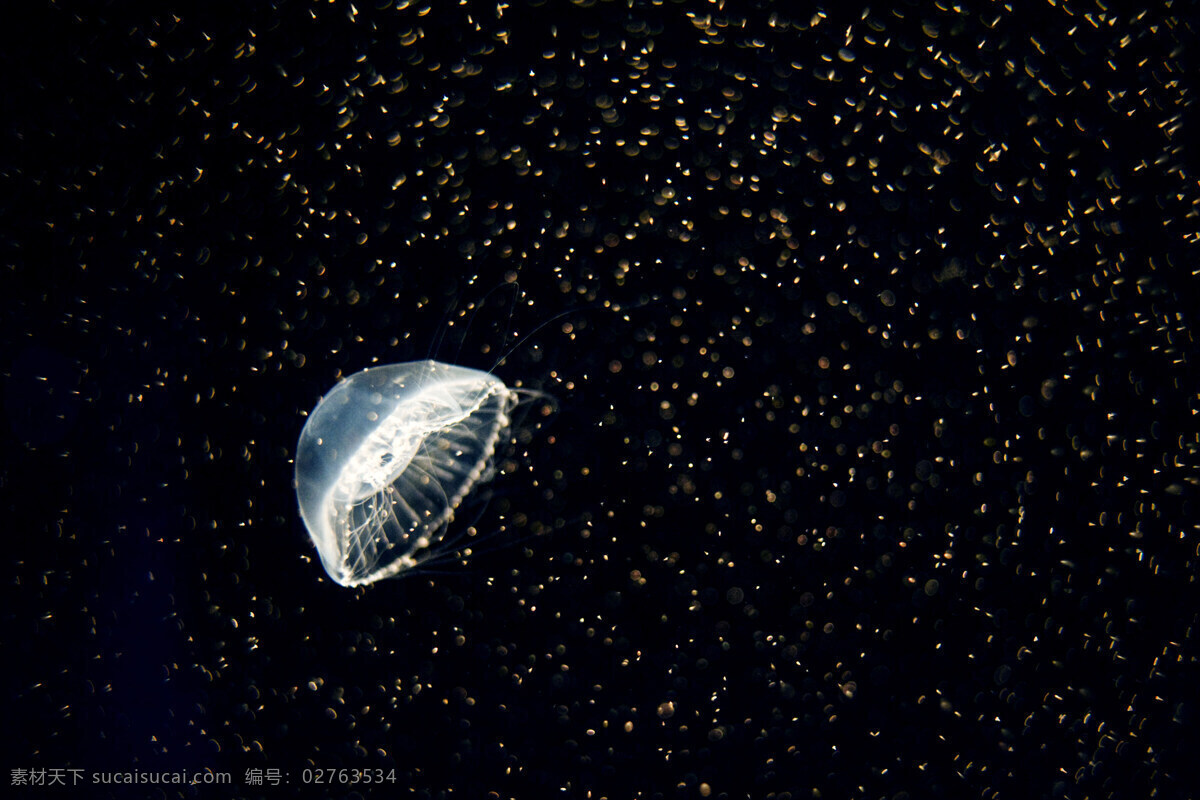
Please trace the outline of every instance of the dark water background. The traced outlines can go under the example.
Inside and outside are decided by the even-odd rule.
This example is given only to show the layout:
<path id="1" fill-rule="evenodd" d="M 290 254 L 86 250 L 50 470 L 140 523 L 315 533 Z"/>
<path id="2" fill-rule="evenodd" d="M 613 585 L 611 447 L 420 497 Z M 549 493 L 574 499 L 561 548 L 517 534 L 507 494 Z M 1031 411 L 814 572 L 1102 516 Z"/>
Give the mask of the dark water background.
<path id="1" fill-rule="evenodd" d="M 1190 325 L 1197 290 L 1196 21 L 1172 2 L 1106 10 L 1101 4 L 813 6 L 801 13 L 756 3 L 365 3 L 193 4 L 33 3 L 5 12 L 0 167 L 3 497 L 7 519 L 5 770 L 49 768 L 230 771 L 234 787 L 102 789 L 121 796 L 338 796 L 367 788 L 303 786 L 304 768 L 384 770 L 398 796 L 652 798 L 1188 797 L 1194 792 L 1198 690 L 1196 347 Z M 501 474 L 469 510 L 487 552 L 358 591 L 326 579 L 296 512 L 291 460 L 304 416 L 337 378 L 371 365 L 434 356 L 481 368 L 531 331 L 495 373 L 556 398 L 557 413 L 523 419 L 500 454 Z M 283 770 L 287 785 L 249 786 L 246 770 Z M 85 793 L 30 787 L 28 797 Z"/>

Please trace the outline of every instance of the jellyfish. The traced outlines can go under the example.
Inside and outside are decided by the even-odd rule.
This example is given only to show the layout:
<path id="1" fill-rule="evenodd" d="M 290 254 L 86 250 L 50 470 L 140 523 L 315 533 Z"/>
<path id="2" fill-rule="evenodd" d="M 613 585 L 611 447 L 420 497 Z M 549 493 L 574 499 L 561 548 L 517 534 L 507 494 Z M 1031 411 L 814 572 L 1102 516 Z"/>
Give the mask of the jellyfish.
<path id="1" fill-rule="evenodd" d="M 410 570 L 436 553 L 456 510 L 474 487 L 492 478 L 492 459 L 499 440 L 510 425 L 510 414 L 522 395 L 488 372 L 429 360 L 372 367 L 339 382 L 318 404 L 302 429 L 296 452 L 295 483 L 301 516 L 328 575 L 339 585 L 350 587 L 368 584 Z"/>

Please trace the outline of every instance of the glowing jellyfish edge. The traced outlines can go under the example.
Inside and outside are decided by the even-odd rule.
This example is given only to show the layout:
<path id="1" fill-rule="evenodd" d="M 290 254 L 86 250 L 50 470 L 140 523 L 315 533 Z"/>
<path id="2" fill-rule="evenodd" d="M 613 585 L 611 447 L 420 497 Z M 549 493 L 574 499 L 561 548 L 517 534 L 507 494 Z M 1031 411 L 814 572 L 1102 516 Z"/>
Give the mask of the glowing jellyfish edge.
<path id="1" fill-rule="evenodd" d="M 338 584 L 349 587 L 368 584 L 398 574 L 435 555 L 458 506 L 476 485 L 489 479 L 495 446 L 509 425 L 509 413 L 518 403 L 519 394 L 488 372 L 428 360 L 375 367 L 356 373 L 338 383 L 317 405 L 303 427 L 296 450 L 295 485 L 301 516 L 327 573 Z"/>

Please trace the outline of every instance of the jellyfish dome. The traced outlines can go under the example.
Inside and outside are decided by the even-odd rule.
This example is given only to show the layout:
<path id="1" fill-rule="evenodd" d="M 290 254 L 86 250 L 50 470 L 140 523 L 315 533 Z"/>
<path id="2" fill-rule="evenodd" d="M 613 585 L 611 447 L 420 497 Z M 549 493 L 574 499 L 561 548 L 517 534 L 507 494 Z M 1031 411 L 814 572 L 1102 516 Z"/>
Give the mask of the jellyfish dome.
<path id="1" fill-rule="evenodd" d="M 329 577 L 342 586 L 366 585 L 416 566 L 442 539 L 456 509 L 475 485 L 492 477 L 492 458 L 498 441 L 509 424 L 509 413 L 517 403 L 517 393 L 488 372 L 428 360 L 375 367 L 357 373 L 338 383 L 316 406 L 301 432 L 295 458 L 295 484 L 301 515 Z"/>

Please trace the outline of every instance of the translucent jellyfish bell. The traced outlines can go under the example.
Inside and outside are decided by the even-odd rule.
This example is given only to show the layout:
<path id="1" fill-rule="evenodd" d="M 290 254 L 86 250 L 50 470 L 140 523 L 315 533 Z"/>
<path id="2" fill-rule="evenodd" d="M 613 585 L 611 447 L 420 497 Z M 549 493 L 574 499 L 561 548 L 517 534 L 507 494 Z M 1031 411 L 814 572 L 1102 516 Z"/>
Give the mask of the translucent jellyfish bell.
<path id="1" fill-rule="evenodd" d="M 509 413 L 518 403 L 518 393 L 489 373 L 430 360 L 368 368 L 340 382 L 318 403 L 301 432 L 295 459 L 295 483 L 301 515 L 329 576 L 344 587 L 368 584 L 416 566 L 441 541 L 454 512 L 475 485 L 492 477 L 492 459 L 498 440 L 509 425 Z"/>

